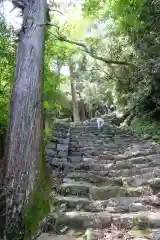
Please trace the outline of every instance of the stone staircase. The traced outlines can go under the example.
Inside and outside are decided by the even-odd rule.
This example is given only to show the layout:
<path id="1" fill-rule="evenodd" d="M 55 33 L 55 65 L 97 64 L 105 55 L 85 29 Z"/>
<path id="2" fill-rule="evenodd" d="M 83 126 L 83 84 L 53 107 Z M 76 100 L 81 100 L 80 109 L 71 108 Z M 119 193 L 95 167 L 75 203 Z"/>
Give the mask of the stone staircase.
<path id="1" fill-rule="evenodd" d="M 107 240 L 116 240 L 120 239 L 131 240 L 145 240 L 149 239 L 156 240 L 160 239 L 160 161 L 160 148 L 153 144 L 140 140 L 121 129 L 111 124 L 111 116 L 105 118 L 105 125 L 102 130 L 98 130 L 95 121 L 85 124 L 79 124 L 71 126 L 70 130 L 66 126 L 60 135 L 59 143 L 54 147 L 56 154 L 53 150 L 54 142 L 50 143 L 51 150 L 50 157 L 46 150 L 47 158 L 47 162 L 52 170 L 54 182 L 53 192 L 51 193 L 52 211 L 48 220 L 49 228 L 39 238 L 39 240 L 47 239 L 50 240 L 72 240 L 76 239 L 81 240 L 98 240 L 102 239 Z"/>

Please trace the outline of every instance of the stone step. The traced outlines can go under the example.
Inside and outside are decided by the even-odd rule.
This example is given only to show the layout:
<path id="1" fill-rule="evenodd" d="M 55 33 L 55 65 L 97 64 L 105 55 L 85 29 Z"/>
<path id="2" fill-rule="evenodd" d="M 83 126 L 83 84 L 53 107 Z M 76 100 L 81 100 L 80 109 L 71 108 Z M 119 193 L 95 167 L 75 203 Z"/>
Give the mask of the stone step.
<path id="1" fill-rule="evenodd" d="M 151 166 L 152 167 L 158 166 L 160 165 L 160 161 L 158 161 L 155 159 L 151 160 L 150 158 L 146 159 L 141 157 L 126 159 L 122 161 L 114 159 L 114 155 L 110 156 L 103 155 L 101 154 L 102 155 L 91 157 L 89 156 L 84 158 L 82 162 L 85 164 L 99 164 L 103 166 L 104 165 L 105 168 L 108 167 L 110 170 L 119 169 L 130 169 L 133 167 L 139 167 L 143 168 Z M 113 165 L 109 165 L 107 164 L 111 164 Z M 107 167 L 105 165 L 108 165 Z"/>
<path id="2" fill-rule="evenodd" d="M 127 235 L 129 239 L 138 240 L 159 240 L 160 238 L 160 229 L 135 229 L 137 228 L 133 229 L 129 231 L 128 231 Z"/>
<path id="3" fill-rule="evenodd" d="M 135 170 L 137 170 L 137 174 L 140 174 L 150 172 L 157 168 L 156 162 L 154 166 L 154 163 L 138 164 L 133 165 L 133 168 L 121 168 L 122 164 L 121 167 L 119 164 L 120 170 L 117 166 L 117 168 L 114 166 L 112 165 L 117 165 L 112 163 L 113 161 L 114 160 L 110 160 L 110 163 L 104 164 L 106 163 L 101 163 L 101 161 L 95 161 L 94 159 L 90 158 L 88 158 L 87 162 L 85 157 L 81 163 L 79 162 L 72 163 L 72 164 L 67 162 L 66 165 L 71 169 L 74 171 L 89 171 L 96 174 L 96 172 L 100 174 L 98 175 L 105 176 L 119 176 L 123 176 L 123 174 L 120 174 L 124 172 L 124 177 L 131 176 L 132 172 L 135 173 Z M 58 164 L 58 161 L 57 162 Z"/>
<path id="4" fill-rule="evenodd" d="M 160 171 L 159 168 L 155 167 L 142 168 L 142 169 L 135 167 L 131 169 L 114 170 L 102 171 L 91 171 L 77 170 L 73 170 L 66 175 L 66 178 L 74 179 L 76 181 L 85 181 L 99 185 L 100 183 L 103 185 L 109 185 L 107 184 L 123 186 L 124 183 L 133 186 L 140 186 L 143 184 L 148 183 L 148 182 L 152 177 L 156 177 Z M 149 177 L 148 181 L 146 183 L 146 177 Z M 138 181 L 138 185 L 134 184 Z"/>
<path id="5" fill-rule="evenodd" d="M 84 236 L 86 240 L 97 240 L 101 239 L 108 240 L 117 240 L 121 239 L 126 240 L 159 240 L 160 234 L 160 229 L 135 229 L 131 230 L 123 229 L 118 229 L 111 226 L 110 228 L 104 229 L 94 229 L 92 228 L 86 229 Z"/>
<path id="6" fill-rule="evenodd" d="M 149 185 L 153 187 L 153 188 L 157 188 L 159 187 L 160 189 L 160 169 L 158 168 L 157 168 L 152 172 L 150 172 L 139 175 L 135 175 L 131 177 L 125 177 L 121 179 L 123 179 L 123 183 L 128 185 L 129 186 L 138 187 L 144 185 Z"/>
<path id="7" fill-rule="evenodd" d="M 107 177 L 101 176 L 103 175 L 94 174 L 90 172 L 86 172 L 80 171 L 81 172 L 76 171 L 75 172 L 71 172 L 66 175 L 66 178 L 73 179 L 76 181 L 85 181 L 90 183 L 94 183 L 95 185 L 99 185 L 101 182 L 101 184 L 110 185 L 108 184 L 121 186 L 123 185 L 122 180 L 117 178 L 118 179 L 112 179 Z"/>
<path id="8" fill-rule="evenodd" d="M 152 195 L 152 189 L 146 186 L 146 188 L 142 187 L 133 188 L 127 187 L 112 186 L 108 186 L 96 187 L 95 186 L 90 188 L 89 193 L 90 198 L 96 200 L 104 200 L 115 197 L 139 197 L 143 194 L 144 196 L 148 195 Z"/>
<path id="9" fill-rule="evenodd" d="M 86 182 L 80 181 L 82 182 L 68 181 L 70 182 L 66 182 L 60 185 L 57 190 L 58 193 L 64 196 L 72 195 L 77 196 L 75 195 L 79 196 L 83 196 L 85 197 L 87 196 L 88 198 L 89 194 L 89 190 L 91 186 L 92 188 L 92 184 L 90 184 Z"/>
<path id="10" fill-rule="evenodd" d="M 42 233 L 41 235 L 36 238 L 36 240 L 83 240 L 83 238 L 79 238 L 72 236 L 69 235 L 65 235 L 61 234 L 63 235 L 58 235 L 51 233 Z"/>
<path id="11" fill-rule="evenodd" d="M 135 227 L 138 229 L 145 229 L 150 228 L 155 229 L 160 228 L 160 212 L 152 212 L 148 211 L 134 213 L 114 214 L 109 213 L 104 211 L 105 212 L 94 213 L 90 212 L 86 212 L 72 211 L 73 212 L 58 213 L 54 213 L 54 212 L 50 214 L 50 220 L 51 222 L 55 221 L 55 225 L 59 227 L 62 226 L 67 226 L 68 228 L 75 229 L 99 228 L 101 229 L 110 227 L 112 225 L 111 224 L 115 226 L 119 229 L 133 229 L 131 228 Z"/>
<path id="12" fill-rule="evenodd" d="M 69 155 L 68 158 L 68 162 L 73 163 L 73 164 L 76 163 L 81 163 L 82 161 L 82 153 L 80 153 L 74 156 L 72 155 L 73 156 Z"/>
<path id="13" fill-rule="evenodd" d="M 135 150 L 137 151 L 130 149 L 132 150 L 126 151 L 122 154 L 118 154 L 116 158 L 116 159 L 121 161 L 123 160 L 127 160 L 133 158 L 141 157 L 150 156 L 150 157 L 153 156 L 155 156 L 153 157 L 157 156 L 156 159 L 158 160 L 157 158 L 160 153 L 160 152 L 156 150 L 150 149 L 146 151 Z"/>
<path id="14" fill-rule="evenodd" d="M 60 196 L 55 196 L 57 197 L 53 197 L 52 201 L 54 206 L 56 205 L 59 209 L 63 208 L 63 211 L 68 211 L 72 210 L 92 212 L 96 212 L 107 211 L 110 213 L 125 213 L 130 212 L 147 211 L 151 209 L 150 205 L 146 205 L 146 202 L 151 204 L 152 203 L 153 204 L 154 199 L 149 200 L 149 195 L 145 198 L 129 197 L 116 197 L 108 199 L 109 200 L 97 201 L 91 200 L 88 198 L 75 197 L 71 196 L 66 197 Z M 160 200 L 158 200 L 159 202 L 160 204 Z M 146 201 L 148 200 L 149 202 Z"/>
<path id="15" fill-rule="evenodd" d="M 139 197 L 143 194 L 144 196 L 151 195 L 152 195 L 152 190 L 149 186 L 141 187 L 133 188 L 135 187 L 127 187 L 113 186 L 107 185 L 109 186 L 100 186 L 102 187 L 95 186 L 87 182 L 82 182 L 84 181 L 78 182 L 76 182 L 68 179 L 68 183 L 66 180 L 66 182 L 62 184 L 57 188 L 58 194 L 65 196 L 73 195 L 74 196 L 78 196 L 89 197 L 90 199 L 99 200 L 106 200 L 113 197 Z"/>
<path id="16" fill-rule="evenodd" d="M 156 167 L 150 167 L 150 166 L 143 168 L 141 168 L 138 166 L 139 167 L 135 166 L 131 169 L 125 169 L 115 170 L 111 170 L 108 172 L 108 176 L 111 177 L 122 177 L 120 176 L 126 177 L 130 177 L 135 175 L 139 175 L 155 171 L 158 168 Z M 107 171 L 106 172 L 107 174 Z"/>

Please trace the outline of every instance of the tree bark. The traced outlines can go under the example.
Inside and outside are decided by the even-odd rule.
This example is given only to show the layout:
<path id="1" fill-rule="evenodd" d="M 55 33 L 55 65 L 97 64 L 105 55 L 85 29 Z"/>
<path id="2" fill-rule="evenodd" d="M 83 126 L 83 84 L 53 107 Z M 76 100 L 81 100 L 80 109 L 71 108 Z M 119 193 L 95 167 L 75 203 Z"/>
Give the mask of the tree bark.
<path id="1" fill-rule="evenodd" d="M 24 207 L 32 193 L 34 186 L 36 174 L 36 163 L 42 159 L 43 152 L 43 102 L 42 98 L 43 84 L 43 64 L 44 42 L 44 32 L 46 17 L 46 0 L 32 0 L 28 1 L 23 13 L 23 23 L 22 30 L 20 34 L 20 41 L 17 50 L 15 73 L 15 83 L 11 94 L 10 111 L 9 123 L 6 149 L 7 169 L 5 183 L 7 197 L 6 202 L 6 229 L 5 231 L 7 240 L 14 239 L 24 239 L 25 226 L 24 226 L 22 213 Z"/>
<path id="2" fill-rule="evenodd" d="M 80 119 L 83 121 L 87 120 L 86 119 L 85 107 L 84 100 L 81 98 L 79 102 L 79 106 L 80 110 L 79 112 L 80 112 L 79 116 L 80 114 Z"/>
<path id="3" fill-rule="evenodd" d="M 71 90 L 72 100 L 73 114 L 74 122 L 80 122 L 79 112 L 78 107 L 78 105 L 76 93 L 76 88 L 74 75 L 73 68 L 72 64 L 70 64 L 70 70 L 71 86 Z"/>

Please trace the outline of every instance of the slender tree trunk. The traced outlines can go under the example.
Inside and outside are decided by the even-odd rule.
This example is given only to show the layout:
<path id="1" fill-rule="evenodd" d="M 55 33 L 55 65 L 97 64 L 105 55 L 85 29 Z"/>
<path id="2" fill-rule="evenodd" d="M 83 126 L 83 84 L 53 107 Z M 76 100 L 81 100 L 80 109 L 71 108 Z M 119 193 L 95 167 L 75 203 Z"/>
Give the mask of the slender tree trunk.
<path id="1" fill-rule="evenodd" d="M 72 100 L 73 114 L 74 122 L 80 122 L 79 112 L 78 108 L 78 104 L 76 96 L 76 92 L 75 81 L 74 79 L 71 79 L 71 88 Z"/>
<path id="2" fill-rule="evenodd" d="M 79 102 L 80 114 L 80 118 L 82 121 L 86 120 L 85 107 L 84 100 L 81 98 Z"/>
<path id="3" fill-rule="evenodd" d="M 20 42 L 17 50 L 15 74 L 15 84 L 13 88 L 11 96 L 9 125 L 7 141 L 7 169 L 5 185 L 7 194 L 6 209 L 7 216 L 6 217 L 6 232 L 7 240 L 14 239 L 24 239 L 25 227 L 23 223 L 23 208 L 32 193 L 35 181 L 36 171 L 36 163 L 42 159 L 43 139 L 43 116 L 42 118 L 43 112 L 42 94 L 43 88 L 43 64 L 44 42 L 44 32 L 46 16 L 46 0 L 32 0 L 27 1 L 27 5 L 24 10 L 23 27 L 20 36 Z"/>
<path id="4" fill-rule="evenodd" d="M 73 67 L 71 63 L 70 65 L 70 69 L 71 85 L 71 90 L 72 100 L 73 114 L 74 122 L 80 122 L 79 112 L 78 108 L 78 104 L 77 100 L 76 91 L 75 79 L 73 71 Z"/>

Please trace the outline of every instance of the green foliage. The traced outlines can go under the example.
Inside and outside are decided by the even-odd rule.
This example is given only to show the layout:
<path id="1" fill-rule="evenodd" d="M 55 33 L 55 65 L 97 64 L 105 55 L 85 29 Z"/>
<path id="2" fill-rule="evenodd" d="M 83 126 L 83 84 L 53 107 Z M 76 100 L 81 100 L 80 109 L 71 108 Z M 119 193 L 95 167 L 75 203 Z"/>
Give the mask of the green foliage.
<path id="1" fill-rule="evenodd" d="M 99 16 L 101 12 L 103 6 L 104 8 L 104 2 L 106 1 L 102 0 L 86 0 L 83 6 L 83 8 L 84 16 L 86 17 L 90 16 L 88 17 L 94 18 L 95 16 L 98 17 L 99 17 Z"/>
<path id="2" fill-rule="evenodd" d="M 137 117 L 131 121 L 129 129 L 134 133 L 137 135 L 142 137 L 146 139 L 152 139 L 158 142 L 160 142 L 160 123 L 157 122 L 152 120 L 152 119 L 145 117 L 141 117 L 137 118 Z"/>
<path id="3" fill-rule="evenodd" d="M 0 17 L 0 113 L 1 111 L 0 118 L 0 133 L 2 134 L 6 129 L 7 120 L 8 116 L 8 108 L 10 97 L 10 92 L 12 85 L 14 67 L 15 57 L 15 45 L 11 38 L 12 30 L 13 29 L 8 28 L 3 17 L 1 15 Z"/>
<path id="4" fill-rule="evenodd" d="M 94 22 L 98 21 L 99 25 L 97 23 L 97 29 L 101 28 L 99 19 L 103 23 L 103 27 L 98 36 L 92 36 L 93 39 L 97 38 L 102 40 L 98 41 L 93 50 L 101 56 L 106 57 L 109 59 L 124 60 L 133 64 L 126 66 L 117 65 L 107 66 L 99 63 L 99 68 L 107 72 L 108 76 L 107 75 L 102 78 L 100 74 L 101 81 L 105 87 L 110 89 L 114 98 L 114 101 L 119 108 L 125 109 L 129 110 L 138 116 L 147 115 L 152 116 L 155 120 L 159 120 L 160 98 L 160 86 L 159 82 L 160 78 L 159 55 L 158 55 L 160 43 L 160 39 L 158 30 L 160 22 L 159 6 L 159 2 L 150 0 L 149 1 L 143 0 L 113 0 L 105 1 L 86 0 L 83 9 L 86 17 L 94 17 Z M 108 20 L 112 20 L 110 24 Z"/>

